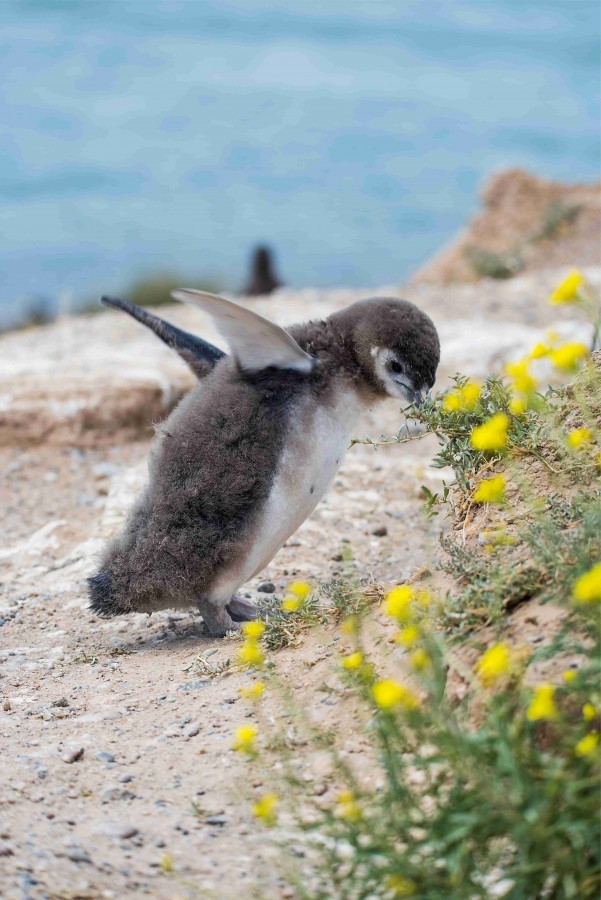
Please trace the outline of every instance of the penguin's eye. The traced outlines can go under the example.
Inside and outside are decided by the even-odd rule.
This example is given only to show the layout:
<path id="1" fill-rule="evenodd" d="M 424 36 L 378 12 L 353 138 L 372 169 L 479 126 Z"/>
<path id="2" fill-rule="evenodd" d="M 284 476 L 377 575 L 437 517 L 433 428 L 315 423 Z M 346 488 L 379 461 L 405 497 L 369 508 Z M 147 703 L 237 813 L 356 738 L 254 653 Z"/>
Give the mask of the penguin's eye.
<path id="1" fill-rule="evenodd" d="M 402 374 L 404 370 L 402 364 L 401 364 L 395 360 L 390 361 L 390 370 L 395 373 L 398 374 Z"/>

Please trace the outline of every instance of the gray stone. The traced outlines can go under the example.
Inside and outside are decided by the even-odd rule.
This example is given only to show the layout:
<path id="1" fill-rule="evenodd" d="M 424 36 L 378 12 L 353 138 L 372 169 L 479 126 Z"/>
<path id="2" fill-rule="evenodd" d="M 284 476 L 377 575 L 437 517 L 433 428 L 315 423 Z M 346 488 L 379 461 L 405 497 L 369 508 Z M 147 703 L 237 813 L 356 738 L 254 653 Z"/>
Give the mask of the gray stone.
<path id="1" fill-rule="evenodd" d="M 197 721 L 193 722 L 183 729 L 183 735 L 190 738 L 195 736 L 197 736 L 201 728 L 201 723 Z"/>
<path id="2" fill-rule="evenodd" d="M 96 757 L 99 761 L 109 763 L 115 763 L 115 757 L 112 753 L 104 751 L 96 751 Z"/>
<path id="3" fill-rule="evenodd" d="M 223 826 L 227 823 L 227 819 L 225 815 L 209 815 L 205 820 L 206 824 L 212 825 Z"/>
<path id="4" fill-rule="evenodd" d="M 72 747 L 65 750 L 61 756 L 62 760 L 66 763 L 71 764 L 79 760 L 83 757 L 84 753 L 84 747 Z"/>
<path id="5" fill-rule="evenodd" d="M 266 581 L 258 584 L 257 591 L 260 592 L 270 594 L 275 592 L 275 584 L 270 581 Z"/>

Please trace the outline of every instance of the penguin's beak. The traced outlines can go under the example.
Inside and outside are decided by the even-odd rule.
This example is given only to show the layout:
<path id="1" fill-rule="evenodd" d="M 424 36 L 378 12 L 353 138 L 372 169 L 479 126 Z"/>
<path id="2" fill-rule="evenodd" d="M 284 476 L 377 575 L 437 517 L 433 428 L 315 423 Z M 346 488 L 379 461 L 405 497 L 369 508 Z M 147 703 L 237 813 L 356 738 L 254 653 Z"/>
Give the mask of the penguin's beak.
<path id="1" fill-rule="evenodd" d="M 422 388 L 414 390 L 413 403 L 416 407 L 420 407 L 426 400 L 429 392 L 425 388 Z"/>

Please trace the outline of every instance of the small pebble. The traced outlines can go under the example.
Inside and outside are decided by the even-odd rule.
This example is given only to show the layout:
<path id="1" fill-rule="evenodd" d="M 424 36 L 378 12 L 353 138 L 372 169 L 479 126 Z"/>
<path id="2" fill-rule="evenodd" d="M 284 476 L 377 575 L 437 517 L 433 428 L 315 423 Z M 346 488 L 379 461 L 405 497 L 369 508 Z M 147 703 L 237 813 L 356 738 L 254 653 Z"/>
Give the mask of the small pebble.
<path id="1" fill-rule="evenodd" d="M 210 815 L 205 820 L 206 824 L 213 825 L 223 826 L 227 823 L 227 819 L 225 815 Z"/>
<path id="2" fill-rule="evenodd" d="M 72 861 L 78 863 L 82 863 L 91 864 L 92 862 L 91 858 L 88 852 L 82 847 L 74 845 L 68 848 L 65 853 L 66 857 Z"/>
<path id="3" fill-rule="evenodd" d="M 62 760 L 66 763 L 71 764 L 77 761 L 83 757 L 84 753 L 84 747 L 74 747 L 66 750 L 62 755 Z"/>
<path id="4" fill-rule="evenodd" d="M 66 707 L 70 706 L 68 700 L 64 697 L 59 698 L 59 699 L 52 701 L 51 706 L 54 707 Z"/>
<path id="5" fill-rule="evenodd" d="M 118 780 L 121 783 L 129 783 L 133 780 L 133 776 L 127 773 L 121 773 L 123 774 L 119 775 Z"/>
<path id="6" fill-rule="evenodd" d="M 3 841 L 0 841 L 0 857 L 4 857 L 13 856 L 14 852 L 11 846 L 7 843 Z"/>
<path id="7" fill-rule="evenodd" d="M 266 581 L 258 584 L 257 591 L 260 592 L 270 594 L 275 592 L 275 584 L 270 581 Z"/>
<path id="8" fill-rule="evenodd" d="M 96 751 L 96 758 L 100 761 L 108 763 L 115 763 L 115 757 L 112 753 L 104 751 Z"/>
<path id="9" fill-rule="evenodd" d="M 199 733 L 201 726 L 201 722 L 193 722 L 183 729 L 183 733 L 185 736 L 190 738 L 195 736 Z"/>
<path id="10" fill-rule="evenodd" d="M 377 537 L 383 537 L 387 535 L 388 531 L 386 526 L 382 525 L 372 530 L 372 535 L 373 535 Z"/>

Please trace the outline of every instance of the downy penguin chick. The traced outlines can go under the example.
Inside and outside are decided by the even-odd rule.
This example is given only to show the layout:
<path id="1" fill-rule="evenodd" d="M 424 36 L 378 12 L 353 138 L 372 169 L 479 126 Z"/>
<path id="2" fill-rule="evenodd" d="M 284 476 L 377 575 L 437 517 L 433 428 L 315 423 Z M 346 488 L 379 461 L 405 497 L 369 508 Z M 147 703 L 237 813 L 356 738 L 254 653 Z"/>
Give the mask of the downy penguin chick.
<path id="1" fill-rule="evenodd" d="M 172 295 L 209 313 L 232 349 L 231 355 L 218 359 L 209 373 L 186 395 L 159 430 L 150 452 L 148 484 L 131 510 L 123 532 L 107 547 L 98 572 L 89 579 L 92 610 L 105 616 L 197 605 L 212 636 L 222 635 L 238 621 L 257 617 L 257 607 L 235 595 L 240 585 L 261 571 L 313 510 L 332 481 L 349 443 L 361 412 L 387 396 L 419 403 L 433 384 L 440 354 L 437 332 L 430 318 L 408 301 L 386 298 L 359 301 L 321 321 L 313 321 L 284 330 L 249 310 L 220 297 L 192 290 L 181 290 Z"/>

